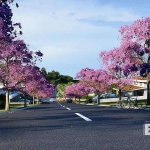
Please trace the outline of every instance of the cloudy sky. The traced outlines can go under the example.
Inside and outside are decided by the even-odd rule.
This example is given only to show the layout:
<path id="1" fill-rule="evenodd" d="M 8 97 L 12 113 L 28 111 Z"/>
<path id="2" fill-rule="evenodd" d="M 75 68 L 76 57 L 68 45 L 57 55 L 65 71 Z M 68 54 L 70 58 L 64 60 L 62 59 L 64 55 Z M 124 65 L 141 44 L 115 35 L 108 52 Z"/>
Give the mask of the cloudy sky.
<path id="1" fill-rule="evenodd" d="M 42 62 L 38 62 L 38 67 L 45 67 L 48 72 L 53 70 L 57 71 L 64 75 L 69 75 L 75 78 L 75 74 L 85 67 L 96 69 L 103 67 L 99 58 L 99 53 L 104 50 L 110 50 L 115 47 L 119 46 L 120 40 L 120 35 L 118 31 L 120 27 L 127 24 L 128 25 L 132 24 L 134 20 L 141 19 L 142 17 L 146 17 L 150 16 L 149 0 L 86 0 L 15 0 L 14 4 L 11 6 L 14 14 L 13 19 L 14 22 L 19 22 L 22 24 L 22 28 L 23 34 L 20 38 L 24 40 L 29 45 L 29 49 L 35 51 L 40 50 L 44 54 Z M 15 2 L 19 3 L 19 8 L 15 8 Z"/>

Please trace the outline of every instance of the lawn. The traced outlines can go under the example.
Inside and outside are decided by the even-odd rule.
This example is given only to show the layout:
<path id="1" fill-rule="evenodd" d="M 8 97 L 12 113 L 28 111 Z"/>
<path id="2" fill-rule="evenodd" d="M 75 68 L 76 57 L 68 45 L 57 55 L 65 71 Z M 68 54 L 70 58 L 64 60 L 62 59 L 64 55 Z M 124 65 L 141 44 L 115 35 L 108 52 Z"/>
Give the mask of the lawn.
<path id="1" fill-rule="evenodd" d="M 10 110 L 17 110 L 18 108 L 18 110 L 25 107 L 23 106 L 25 105 L 10 105 Z M 34 104 L 28 104 L 27 107 L 30 107 L 33 106 L 31 107 L 36 106 L 39 104 L 32 105 Z M 6 110 L 2 109 L 0 109 L 0 113 L 8 112 Z"/>

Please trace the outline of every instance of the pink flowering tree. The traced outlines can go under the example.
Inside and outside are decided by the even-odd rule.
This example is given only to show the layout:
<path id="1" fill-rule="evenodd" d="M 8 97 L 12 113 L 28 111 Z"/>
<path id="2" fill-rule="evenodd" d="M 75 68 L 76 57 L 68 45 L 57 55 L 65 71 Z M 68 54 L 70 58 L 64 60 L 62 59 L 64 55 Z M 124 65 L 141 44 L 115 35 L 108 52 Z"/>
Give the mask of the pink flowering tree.
<path id="1" fill-rule="evenodd" d="M 146 76 L 149 74 L 149 70 L 148 72 L 150 66 L 146 66 L 145 64 L 149 64 L 150 62 L 150 17 L 146 18 L 144 18 L 134 21 L 134 22 L 131 26 L 125 25 L 127 26 L 122 26 L 119 31 L 121 34 L 121 46 L 125 49 L 123 50 L 128 52 L 132 57 L 134 60 L 135 58 L 137 59 L 141 62 L 139 63 L 136 62 L 135 65 L 138 67 L 140 63 L 140 67 L 141 69 L 140 73 L 142 76 Z M 144 70 L 145 67 L 145 72 Z M 141 65 L 142 64 L 144 65 Z"/>
<path id="2" fill-rule="evenodd" d="M 99 69 L 97 70 L 86 68 L 84 69 L 83 69 L 79 72 L 76 74 L 76 78 L 78 79 L 86 85 L 90 86 L 92 91 L 96 93 L 98 96 L 98 104 L 100 104 L 100 96 L 102 93 L 107 91 L 110 90 L 110 87 L 112 83 L 112 76 L 108 74 L 105 70 Z"/>
<path id="3" fill-rule="evenodd" d="M 35 70 L 31 76 L 30 74 L 30 79 L 26 81 L 28 82 L 24 83 L 26 84 L 25 87 L 27 88 L 24 88 L 24 92 L 30 94 L 30 95 L 34 95 L 36 97 L 47 98 L 51 96 L 53 92 L 54 86 L 54 85 L 48 83 L 48 82 L 41 73 L 40 70 Z"/>
<path id="4" fill-rule="evenodd" d="M 146 17 L 148 18 L 144 18 L 134 21 L 134 23 L 132 25 L 128 26 L 128 25 L 121 27 L 119 31 L 121 34 L 121 45 L 128 45 L 128 43 L 132 43 L 133 42 L 137 44 L 139 48 L 134 48 L 136 51 L 136 57 L 140 59 L 138 60 L 142 60 L 141 63 L 142 64 L 135 63 L 133 67 L 134 68 L 138 68 L 138 70 L 141 76 L 146 77 L 148 81 L 147 88 L 147 90 L 148 92 L 150 88 L 149 86 L 150 80 L 150 45 L 150 17 Z M 147 94 L 147 105 L 150 105 L 150 96 L 149 91 Z M 130 46 L 129 51 L 131 48 Z M 124 49 L 127 50 L 129 49 Z M 140 50 L 141 49 L 143 50 Z"/>
<path id="5" fill-rule="evenodd" d="M 142 60 L 142 58 L 139 58 L 137 55 L 137 51 L 135 50 L 142 51 L 144 50 L 142 49 L 141 49 L 140 45 L 139 45 L 135 43 L 126 43 L 125 45 L 121 45 L 119 48 L 115 48 L 109 51 L 104 51 L 100 53 L 100 58 L 101 58 L 105 68 L 108 73 L 108 74 L 112 75 L 113 79 L 113 83 L 118 85 L 119 91 L 119 100 L 121 100 L 121 90 L 125 85 L 130 84 L 134 81 L 131 79 L 136 75 L 137 71 L 138 70 L 136 65 L 134 64 L 141 64 Z M 125 50 L 126 48 L 126 52 Z"/>
<path id="6" fill-rule="evenodd" d="M 71 98 L 75 97 L 76 99 L 76 92 L 75 92 L 73 84 L 71 85 L 69 85 L 65 87 L 64 96 L 65 97 L 71 97 Z"/>
<path id="7" fill-rule="evenodd" d="M 65 96 L 68 97 L 66 96 L 70 97 L 74 97 L 76 98 L 74 99 L 79 98 L 79 104 L 80 102 L 81 97 L 86 95 L 89 94 L 89 93 L 91 89 L 89 88 L 91 87 L 85 86 L 85 84 L 81 82 L 77 83 L 76 83 L 66 87 L 65 90 Z"/>
<path id="8" fill-rule="evenodd" d="M 15 66 L 21 65 L 20 66 L 21 69 L 23 67 L 21 66 L 30 65 L 35 65 L 37 60 L 41 60 L 43 54 L 39 51 L 35 52 L 31 51 L 28 50 L 27 46 L 24 42 L 23 40 L 18 40 L 19 35 L 22 35 L 22 31 L 20 29 L 22 28 L 20 23 L 13 23 L 12 18 L 13 14 L 8 3 L 9 3 L 13 2 L 11 0 L 5 1 L 4 0 L 0 2 L 0 80 L 3 84 L 6 91 L 6 101 L 5 110 L 9 110 L 9 90 L 11 90 L 14 88 L 15 84 L 18 84 L 18 81 L 14 80 L 11 79 L 13 79 L 11 75 L 11 74 L 15 74 L 20 72 L 18 72 L 18 67 Z M 19 31 L 17 31 L 18 28 L 16 27 L 19 27 Z M 19 5 L 17 4 L 16 6 L 18 7 Z"/>
<path id="9" fill-rule="evenodd" d="M 65 98 L 66 97 L 74 98 L 72 97 L 76 98 L 74 99 L 79 98 L 79 102 L 80 104 L 80 99 L 84 94 L 84 89 L 81 89 L 81 86 L 77 83 L 75 84 L 71 84 L 73 85 L 66 86 L 64 94 Z"/>
<path id="10" fill-rule="evenodd" d="M 54 87 L 54 85 L 48 83 L 47 81 L 41 73 L 38 67 L 34 66 L 26 66 L 28 65 L 22 66 L 16 65 L 15 70 L 13 71 L 11 68 L 10 76 L 10 80 L 14 82 L 11 82 L 11 87 L 13 87 L 18 90 L 23 92 L 25 95 L 27 94 L 31 95 L 36 96 L 42 93 L 43 93 L 41 97 L 50 97 L 53 91 Z M 15 73 L 13 73 L 13 72 L 17 70 L 17 72 Z M 26 99 L 25 101 L 25 108 L 26 106 Z"/>
<path id="11" fill-rule="evenodd" d="M 31 81 L 26 83 L 26 90 L 25 88 L 23 92 L 38 98 L 48 98 L 52 95 L 54 87 L 54 85 L 47 83 L 48 82 L 44 79 L 46 78 L 40 78 L 40 79 L 39 81 L 31 79 L 33 80 Z"/>
<path id="12" fill-rule="evenodd" d="M 42 57 L 42 53 L 38 51 L 39 52 L 33 53 L 35 52 L 29 51 L 26 47 L 26 46 L 23 42 L 19 41 L 14 41 L 16 42 L 11 42 L 11 43 L 6 45 L 2 47 L 1 46 L 0 53 L 0 62 L 1 66 L 0 71 L 0 80 L 3 84 L 4 88 L 6 91 L 6 105 L 5 109 L 8 110 L 9 110 L 9 89 L 10 91 L 13 87 L 14 89 L 14 83 L 18 84 L 18 81 L 12 79 L 16 75 L 17 77 L 20 72 L 21 74 L 21 69 L 22 69 L 26 68 L 23 66 L 28 65 L 35 65 L 36 61 Z"/>

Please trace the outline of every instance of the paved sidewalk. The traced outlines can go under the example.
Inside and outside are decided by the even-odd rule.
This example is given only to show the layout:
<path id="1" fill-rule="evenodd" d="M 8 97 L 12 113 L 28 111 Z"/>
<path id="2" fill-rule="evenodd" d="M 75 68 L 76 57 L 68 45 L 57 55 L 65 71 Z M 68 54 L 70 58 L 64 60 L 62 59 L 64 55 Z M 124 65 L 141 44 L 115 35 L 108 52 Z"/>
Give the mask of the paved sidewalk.
<path id="1" fill-rule="evenodd" d="M 89 105 L 94 106 L 107 107 L 112 108 L 116 108 L 118 107 L 115 105 L 111 105 L 99 104 L 100 105 L 91 103 L 87 104 L 85 104 L 81 103 L 84 105 L 88 105 L 91 106 Z M 150 110 L 150 108 L 142 107 L 141 108 L 135 107 L 131 107 L 129 108 L 128 106 L 124 106 L 126 107 L 122 109 L 141 109 Z M 120 109 L 122 108 L 117 108 L 119 109 Z"/>

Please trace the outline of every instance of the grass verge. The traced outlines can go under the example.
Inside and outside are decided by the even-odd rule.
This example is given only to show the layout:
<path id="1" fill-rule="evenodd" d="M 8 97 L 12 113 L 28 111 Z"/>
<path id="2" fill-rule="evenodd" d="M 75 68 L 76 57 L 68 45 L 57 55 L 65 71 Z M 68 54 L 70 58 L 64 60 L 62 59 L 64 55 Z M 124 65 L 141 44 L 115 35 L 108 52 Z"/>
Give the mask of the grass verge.
<path id="1" fill-rule="evenodd" d="M 10 110 L 13 111 L 14 110 L 18 110 L 22 108 L 25 108 L 24 105 L 18 105 L 20 106 L 16 105 L 12 105 L 11 107 L 10 105 Z M 26 108 L 31 107 L 33 107 L 38 105 L 40 104 L 34 104 L 36 105 L 30 104 L 29 105 L 28 104 Z M 3 109 L 2 110 L 1 108 L 0 113 L 2 113 L 9 112 L 7 111 Z"/>

